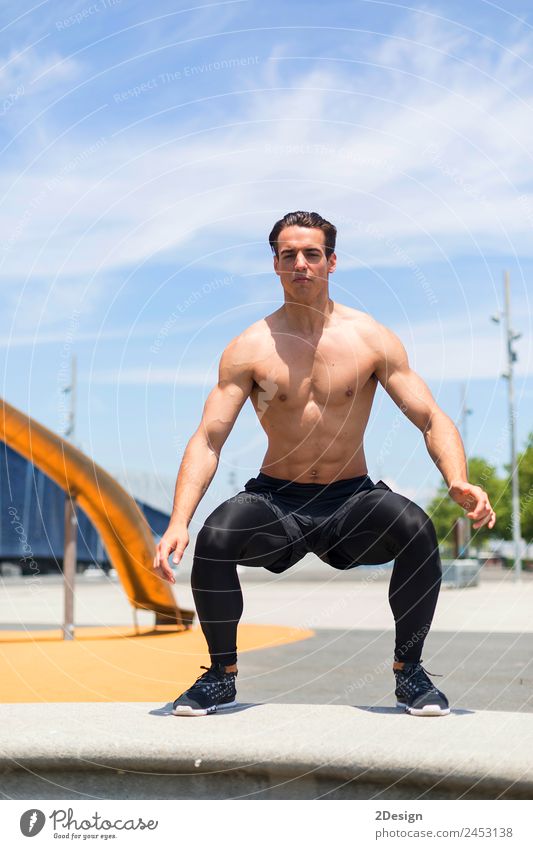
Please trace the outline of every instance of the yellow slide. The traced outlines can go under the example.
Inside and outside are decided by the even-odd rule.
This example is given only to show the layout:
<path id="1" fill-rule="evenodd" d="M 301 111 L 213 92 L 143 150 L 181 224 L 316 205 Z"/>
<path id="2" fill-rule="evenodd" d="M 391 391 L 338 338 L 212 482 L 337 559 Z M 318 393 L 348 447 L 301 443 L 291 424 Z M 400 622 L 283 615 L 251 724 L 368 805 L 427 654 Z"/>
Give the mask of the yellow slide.
<path id="1" fill-rule="evenodd" d="M 74 446 L 31 418 L 0 399 L 2 418 L 0 425 L 0 439 L 40 469 L 73 497 L 90 519 L 102 538 L 110 561 L 117 572 L 129 601 L 136 608 L 153 610 L 156 614 L 156 624 L 175 624 L 179 627 L 189 627 L 195 614 L 191 611 L 181 610 L 174 596 L 171 586 L 152 572 L 152 564 L 155 553 L 155 545 L 150 528 L 142 512 L 134 500 L 110 475 Z"/>

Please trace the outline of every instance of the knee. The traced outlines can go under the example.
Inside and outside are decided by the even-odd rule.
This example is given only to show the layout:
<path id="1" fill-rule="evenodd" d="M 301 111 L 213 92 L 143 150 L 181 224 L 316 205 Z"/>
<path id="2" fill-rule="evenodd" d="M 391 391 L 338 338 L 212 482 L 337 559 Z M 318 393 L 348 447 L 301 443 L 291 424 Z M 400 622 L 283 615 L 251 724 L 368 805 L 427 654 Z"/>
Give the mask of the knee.
<path id="1" fill-rule="evenodd" d="M 430 517 L 420 506 L 413 502 L 409 502 L 408 506 L 402 511 L 402 526 L 408 540 L 416 541 L 417 544 L 424 542 L 433 548 L 438 547 L 438 543 L 434 525 Z"/>
<path id="2" fill-rule="evenodd" d="M 197 535 L 195 550 L 195 556 L 203 560 L 209 560 L 214 561 L 232 558 L 231 541 L 231 534 L 228 530 L 210 525 L 207 520 Z"/>

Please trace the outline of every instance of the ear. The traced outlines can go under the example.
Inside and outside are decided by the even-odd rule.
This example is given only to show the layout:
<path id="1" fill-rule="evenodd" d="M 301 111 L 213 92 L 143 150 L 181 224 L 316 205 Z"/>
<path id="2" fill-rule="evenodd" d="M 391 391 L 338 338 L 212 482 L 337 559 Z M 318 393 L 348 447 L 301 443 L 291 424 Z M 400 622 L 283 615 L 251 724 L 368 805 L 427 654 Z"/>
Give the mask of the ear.
<path id="1" fill-rule="evenodd" d="M 273 264 L 275 272 L 279 277 L 279 260 L 276 254 L 274 254 L 273 257 Z"/>
<path id="2" fill-rule="evenodd" d="M 335 253 L 336 252 L 332 253 L 328 261 L 328 273 L 332 273 L 334 272 L 336 268 L 337 258 Z"/>

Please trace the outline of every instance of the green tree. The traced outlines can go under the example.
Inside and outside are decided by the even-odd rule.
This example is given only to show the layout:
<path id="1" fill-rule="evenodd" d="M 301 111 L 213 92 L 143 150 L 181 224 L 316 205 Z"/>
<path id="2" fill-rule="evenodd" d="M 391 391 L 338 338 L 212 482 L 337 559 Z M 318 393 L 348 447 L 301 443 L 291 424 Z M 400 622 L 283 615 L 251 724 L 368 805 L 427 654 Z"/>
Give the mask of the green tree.
<path id="1" fill-rule="evenodd" d="M 533 431 L 528 436 L 526 447 L 523 452 L 518 453 L 517 460 L 519 483 L 519 493 L 521 534 L 527 543 L 533 542 Z M 506 495 L 501 512 L 498 516 L 498 524 L 501 524 L 501 536 L 506 539 L 512 539 L 512 520 L 511 509 L 512 499 L 511 494 L 510 463 L 504 467 L 508 475 L 505 482 L 506 490 Z"/>
<path id="2" fill-rule="evenodd" d="M 471 527 L 471 546 L 482 547 L 489 538 L 510 538 L 505 535 L 507 522 L 500 519 L 500 512 L 507 503 L 509 497 L 505 481 L 497 477 L 496 468 L 481 457 L 471 457 L 468 462 L 469 482 L 480 486 L 487 492 L 489 499 L 497 514 L 496 526 L 491 531 L 485 526 L 476 530 Z M 427 507 L 427 511 L 434 523 L 438 539 L 440 544 L 447 547 L 453 547 L 453 527 L 455 520 L 466 515 L 466 511 L 457 504 L 449 497 L 447 487 L 444 480 L 439 487 L 436 495 Z M 505 515 L 509 512 L 507 508 Z"/>

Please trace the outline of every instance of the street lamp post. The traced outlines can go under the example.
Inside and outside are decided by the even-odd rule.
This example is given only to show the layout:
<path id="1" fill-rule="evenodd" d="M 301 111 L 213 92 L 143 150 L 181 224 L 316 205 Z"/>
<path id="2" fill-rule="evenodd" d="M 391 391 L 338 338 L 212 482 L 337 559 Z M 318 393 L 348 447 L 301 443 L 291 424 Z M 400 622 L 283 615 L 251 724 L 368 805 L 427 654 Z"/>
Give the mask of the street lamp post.
<path id="1" fill-rule="evenodd" d="M 75 508 L 76 502 L 76 494 L 69 489 L 65 495 L 65 525 L 63 565 L 64 600 L 63 640 L 73 640 L 75 635 L 74 624 L 74 606 L 77 557 L 77 520 Z M 73 356 L 72 361 L 71 385 L 63 389 L 64 393 L 70 393 L 70 410 L 68 424 L 64 436 L 74 442 L 75 428 L 75 402 L 76 380 L 76 360 Z"/>
<path id="2" fill-rule="evenodd" d="M 473 410 L 467 406 L 467 388 L 466 383 L 462 386 L 461 409 L 459 424 L 459 429 L 462 437 L 467 463 L 467 471 L 468 469 L 468 450 L 467 427 L 467 417 L 472 414 Z M 471 530 L 469 521 L 464 516 L 460 520 L 463 530 L 463 539 L 462 552 L 460 556 L 468 558 L 470 554 Z"/>
<path id="3" fill-rule="evenodd" d="M 513 348 L 513 342 L 520 338 L 522 334 L 514 332 L 511 327 L 510 308 L 510 285 L 509 274 L 506 270 L 504 274 L 504 300 L 505 308 L 503 312 L 490 317 L 498 324 L 502 318 L 504 319 L 507 359 L 507 372 L 501 374 L 508 382 L 508 406 L 510 441 L 511 466 L 512 504 L 512 520 L 514 551 L 514 577 L 516 581 L 520 581 L 522 568 L 520 514 L 518 469 L 516 459 L 516 414 L 514 394 L 514 380 L 513 365 L 517 359 L 517 355 Z"/>

